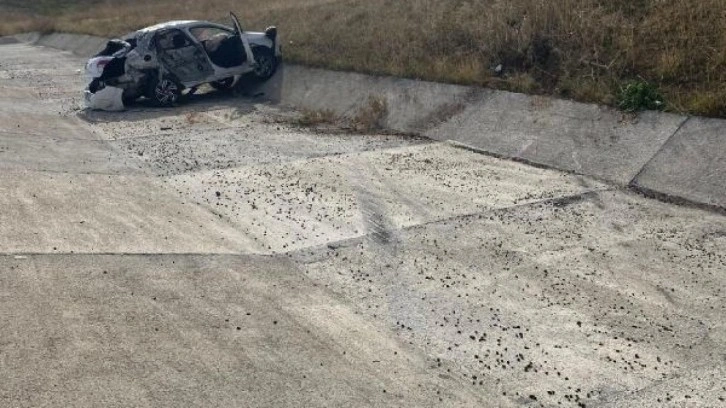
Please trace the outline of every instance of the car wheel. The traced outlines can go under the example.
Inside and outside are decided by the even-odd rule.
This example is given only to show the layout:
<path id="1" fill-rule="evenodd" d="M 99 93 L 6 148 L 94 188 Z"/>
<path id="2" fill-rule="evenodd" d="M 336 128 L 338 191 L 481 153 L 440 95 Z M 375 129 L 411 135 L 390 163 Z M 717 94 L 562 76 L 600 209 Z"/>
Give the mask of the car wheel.
<path id="1" fill-rule="evenodd" d="M 225 91 L 230 90 L 233 88 L 234 82 L 234 77 L 230 77 L 218 81 L 214 81 L 209 84 L 215 89 L 221 91 Z"/>
<path id="2" fill-rule="evenodd" d="M 154 82 L 151 93 L 151 97 L 158 106 L 163 106 L 167 107 L 172 106 L 178 103 L 182 94 L 182 86 L 174 79 L 167 77 L 162 77 Z"/>
<path id="3" fill-rule="evenodd" d="M 254 47 L 252 51 L 256 63 L 252 73 L 255 79 L 261 81 L 265 81 L 273 76 L 277 68 L 277 60 L 272 50 L 266 47 Z"/>

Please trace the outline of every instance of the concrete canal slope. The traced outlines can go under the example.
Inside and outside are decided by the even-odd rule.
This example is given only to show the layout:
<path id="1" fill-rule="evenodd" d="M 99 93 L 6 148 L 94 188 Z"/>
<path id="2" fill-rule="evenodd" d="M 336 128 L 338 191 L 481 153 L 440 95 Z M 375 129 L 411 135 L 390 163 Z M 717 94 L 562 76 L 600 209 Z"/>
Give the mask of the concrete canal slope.
<path id="1" fill-rule="evenodd" d="M 337 72 L 287 64 L 273 80 L 249 91 L 264 94 L 268 100 L 301 109 L 332 112 L 345 117 L 355 117 L 369 110 L 372 103 L 384 107 L 376 121 L 385 129 L 399 132 L 419 134 L 438 140 L 452 140 L 492 154 L 591 176 L 625 186 L 630 184 L 659 198 L 698 204 L 724 210 L 726 198 L 722 182 L 713 188 L 713 181 L 726 176 L 723 158 L 725 121 L 698 119 L 681 130 L 688 117 L 656 112 L 646 112 L 638 115 L 624 114 L 611 108 L 545 97 L 533 96 L 461 86 L 346 72 Z M 80 56 L 87 56 L 103 46 L 105 39 L 91 36 L 56 33 L 43 36 L 32 34 L 17 36 L 18 40 L 70 51 Z M 678 160 L 678 164 L 670 166 L 672 159 Z"/>
<path id="2" fill-rule="evenodd" d="M 656 182 L 648 173 L 662 164 L 646 156 L 666 154 L 680 133 L 718 132 L 692 119 L 680 128 L 678 117 L 643 117 L 610 129 L 612 153 L 635 143 L 634 129 L 646 129 L 659 143 L 636 145 L 649 153 L 632 152 L 614 172 L 619 181 L 505 159 L 435 139 L 408 135 L 347 132 L 336 127 L 312 129 L 299 126 L 301 114 L 254 97 L 240 98 L 203 89 L 178 108 L 158 109 L 141 102 L 120 113 L 81 110 L 82 57 L 50 48 L 7 42 L 0 46 L 0 358 L 0 406 L 157 407 L 255 406 L 266 407 L 370 406 L 375 407 L 603 407 L 722 406 L 726 397 L 723 364 L 726 358 L 726 217 L 717 212 L 650 199 L 621 186 L 631 176 L 644 185 Z M 527 107 L 518 97 L 452 88 L 439 115 L 425 114 L 443 101 L 419 102 L 443 85 L 425 85 L 406 94 L 420 109 L 390 111 L 386 120 L 421 124 L 416 133 L 441 131 L 474 106 L 493 107 L 492 100 Z M 592 155 L 596 130 L 579 139 L 572 119 L 560 117 L 549 125 L 571 124 L 562 140 Z M 678 182 L 710 175 L 706 159 Z M 523 118 L 511 134 L 523 143 L 528 125 Z M 313 70 L 285 67 L 286 81 Z M 532 133 L 539 150 L 550 142 L 549 135 Z M 603 109 L 602 123 L 616 121 L 619 114 Z M 583 117 L 602 108 L 570 107 Z M 484 118 L 492 130 L 508 124 Z M 515 111 L 499 113 L 502 118 L 523 116 Z M 549 113 L 559 102 L 536 108 Z M 593 159 L 591 169 L 605 169 Z"/>
<path id="3" fill-rule="evenodd" d="M 726 209 L 726 121 L 718 119 L 691 118 L 652 159 L 641 171 L 633 183 L 639 187 L 655 192 L 683 198 L 691 201 Z"/>

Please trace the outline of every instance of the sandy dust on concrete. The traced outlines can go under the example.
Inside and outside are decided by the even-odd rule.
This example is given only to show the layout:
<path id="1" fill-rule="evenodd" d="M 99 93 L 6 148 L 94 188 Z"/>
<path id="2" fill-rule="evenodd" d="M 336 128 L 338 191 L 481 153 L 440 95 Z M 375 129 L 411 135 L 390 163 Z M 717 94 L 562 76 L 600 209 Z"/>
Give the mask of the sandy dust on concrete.
<path id="1" fill-rule="evenodd" d="M 534 401 L 550 406 L 581 403 L 591 407 L 613 401 L 629 401 L 629 406 L 654 406 L 687 403 L 693 406 L 718 406 L 723 395 L 724 326 L 726 276 L 725 227 L 724 217 L 670 206 L 619 192 L 591 193 L 571 202 L 545 202 L 485 211 L 477 215 L 399 230 L 395 240 L 385 243 L 369 238 L 340 247 L 298 252 L 294 258 L 306 264 L 306 274 L 352 301 L 370 318 L 385 322 L 402 336 L 443 361 L 453 362 L 474 388 L 495 389 L 503 397 L 511 397 L 523 404 Z"/>
<path id="2" fill-rule="evenodd" d="M 628 193 L 588 178 L 497 159 L 426 139 L 388 135 L 313 131 L 279 119 L 291 114 L 252 99 L 204 92 L 177 109 L 159 109 L 139 104 L 122 113 L 87 112 L 80 110 L 81 60 L 53 50 L 12 43 L 0 48 L 0 205 L 0 327 L 0 405 L 23 406 L 573 406 L 603 407 L 722 406 L 725 398 L 726 218 L 709 212 L 670 205 Z"/>
<path id="3" fill-rule="evenodd" d="M 137 407 L 182 406 L 258 406 L 281 407 L 318 406 L 386 406 L 429 407 L 445 405 L 476 407 L 484 403 L 484 393 L 460 389 L 454 376 L 439 377 L 429 369 L 435 363 L 417 349 L 399 341 L 384 328 L 371 322 L 303 276 L 290 261 L 257 256 L 183 255 L 38 255 L 23 258 L 0 256 L 0 318 L 3 324 L 0 394 L 2 406 L 132 406 Z"/>
<path id="4" fill-rule="evenodd" d="M 399 228 L 521 203 L 577 194 L 605 187 L 590 180 L 494 159 L 438 143 L 294 161 L 273 165 L 253 165 L 220 170 L 187 173 L 166 179 L 167 184 L 187 199 L 204 205 L 250 234 L 261 238 L 261 243 L 276 252 L 292 250 L 360 236 L 382 228 L 369 218 L 374 215 L 364 209 L 365 202 L 374 202 L 392 223 L 391 228 Z"/>

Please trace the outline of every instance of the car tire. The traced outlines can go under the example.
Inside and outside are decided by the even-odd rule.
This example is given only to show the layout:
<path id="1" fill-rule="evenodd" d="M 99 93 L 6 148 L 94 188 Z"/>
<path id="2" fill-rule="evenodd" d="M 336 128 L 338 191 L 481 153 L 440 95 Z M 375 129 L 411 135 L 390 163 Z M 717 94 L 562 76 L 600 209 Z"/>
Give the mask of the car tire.
<path id="1" fill-rule="evenodd" d="M 210 82 L 210 86 L 215 89 L 219 91 L 228 91 L 232 89 L 235 83 L 235 79 L 234 77 L 230 77 L 217 81 Z"/>
<path id="2" fill-rule="evenodd" d="M 179 82 L 172 78 L 164 75 L 163 77 L 159 78 L 152 82 L 149 93 L 151 98 L 157 106 L 166 107 L 170 107 L 176 105 L 181 99 L 183 87 Z"/>
<path id="3" fill-rule="evenodd" d="M 256 63 L 253 71 L 251 72 L 251 76 L 258 81 L 262 82 L 271 78 L 275 73 L 278 66 L 278 62 L 272 49 L 265 47 L 253 47 L 252 52 Z"/>

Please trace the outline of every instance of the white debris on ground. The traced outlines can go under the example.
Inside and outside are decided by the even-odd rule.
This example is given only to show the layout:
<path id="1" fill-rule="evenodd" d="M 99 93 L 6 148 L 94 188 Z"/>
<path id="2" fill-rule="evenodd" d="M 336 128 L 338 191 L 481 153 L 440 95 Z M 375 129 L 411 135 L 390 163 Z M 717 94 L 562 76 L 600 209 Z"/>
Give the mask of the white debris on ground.
<path id="1" fill-rule="evenodd" d="M 115 112 L 126 110 L 123 102 L 123 90 L 112 86 L 107 86 L 95 93 L 85 92 L 86 107 L 93 110 L 99 110 Z"/>

